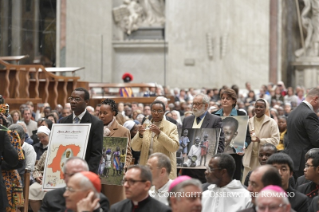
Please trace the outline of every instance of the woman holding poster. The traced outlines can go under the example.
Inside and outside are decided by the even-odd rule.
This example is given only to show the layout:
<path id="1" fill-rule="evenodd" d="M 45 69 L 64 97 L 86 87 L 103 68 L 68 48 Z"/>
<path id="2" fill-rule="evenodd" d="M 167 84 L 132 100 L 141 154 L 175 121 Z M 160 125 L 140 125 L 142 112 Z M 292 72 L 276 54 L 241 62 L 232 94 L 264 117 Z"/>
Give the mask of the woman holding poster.
<path id="1" fill-rule="evenodd" d="M 101 102 L 100 112 L 99 113 L 99 118 L 103 121 L 104 127 L 104 137 L 124 137 L 128 138 L 126 160 L 125 164 L 125 168 L 129 166 L 131 162 L 132 156 L 130 144 L 131 137 L 130 136 L 130 131 L 124 127 L 119 124 L 116 119 L 116 115 L 118 114 L 118 110 L 114 100 L 110 99 L 106 99 Z M 122 200 L 125 199 L 124 192 L 124 187 L 122 186 L 112 185 L 108 185 L 104 184 L 103 186 L 102 184 L 102 192 L 106 195 L 110 202 L 110 204 L 113 204 Z M 114 161 L 112 161 L 113 166 Z M 117 169 L 115 171 L 119 172 Z"/>
<path id="2" fill-rule="evenodd" d="M 221 92 L 220 96 L 221 100 L 222 109 L 212 113 L 213 114 L 219 116 L 229 117 L 230 116 L 246 116 L 246 113 L 235 108 L 237 101 L 237 96 L 234 90 L 232 89 L 226 89 Z M 228 129 L 229 126 L 224 126 L 223 129 L 225 137 L 225 143 L 226 141 L 224 152 L 226 153 L 230 153 L 231 155 L 234 159 L 236 164 L 236 169 L 234 175 L 234 179 L 239 180 L 241 180 L 242 162 L 243 153 L 236 153 L 231 146 L 230 146 L 228 141 L 232 139 L 232 135 L 231 128 Z M 249 131 L 246 135 L 246 143 L 250 143 L 250 140 Z"/>

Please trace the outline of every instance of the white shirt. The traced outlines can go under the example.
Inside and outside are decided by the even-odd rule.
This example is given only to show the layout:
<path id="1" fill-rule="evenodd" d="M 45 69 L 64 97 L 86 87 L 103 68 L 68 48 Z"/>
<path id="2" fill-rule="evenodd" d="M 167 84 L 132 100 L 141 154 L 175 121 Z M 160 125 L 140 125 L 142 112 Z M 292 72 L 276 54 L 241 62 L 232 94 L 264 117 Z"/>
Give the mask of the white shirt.
<path id="1" fill-rule="evenodd" d="M 156 191 L 155 186 L 152 186 L 149 191 L 149 195 L 159 201 L 166 205 L 168 205 L 168 198 L 167 198 L 169 194 L 168 192 L 170 184 L 171 184 L 173 180 L 169 179 L 169 181 L 159 189 L 157 190 Z"/>
<path id="2" fill-rule="evenodd" d="M 232 180 L 230 183 L 223 187 L 219 187 L 215 184 L 210 185 L 207 190 L 202 193 L 202 212 L 231 212 L 241 210 L 248 208 L 252 206 L 250 192 L 243 187 L 239 180 Z"/>
<path id="3" fill-rule="evenodd" d="M 36 160 L 36 156 L 37 156 L 35 151 L 32 145 L 28 144 L 29 143 L 24 142 L 22 146 L 22 150 L 23 149 L 25 153 L 26 169 L 32 170 L 31 171 L 31 173 L 34 169 L 35 162 Z"/>
<path id="4" fill-rule="evenodd" d="M 75 119 L 74 121 L 75 117 L 78 117 L 79 119 L 79 123 L 80 123 L 83 117 L 86 112 L 86 108 L 80 115 L 76 116 L 73 111 L 73 123 L 75 123 Z"/>
<path id="5" fill-rule="evenodd" d="M 308 102 L 306 100 L 302 101 L 307 105 L 308 105 L 308 106 L 311 110 L 315 112 L 312 105 Z"/>

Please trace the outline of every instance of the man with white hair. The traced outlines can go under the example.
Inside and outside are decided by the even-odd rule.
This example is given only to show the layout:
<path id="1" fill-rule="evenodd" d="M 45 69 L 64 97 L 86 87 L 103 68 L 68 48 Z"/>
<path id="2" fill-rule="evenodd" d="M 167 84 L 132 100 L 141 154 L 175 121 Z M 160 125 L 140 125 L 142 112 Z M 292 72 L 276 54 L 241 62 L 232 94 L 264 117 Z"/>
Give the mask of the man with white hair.
<path id="1" fill-rule="evenodd" d="M 149 158 L 147 162 L 147 166 L 151 169 L 152 175 L 153 186 L 150 188 L 149 193 L 150 196 L 165 204 L 166 205 L 168 205 L 167 196 L 169 187 L 172 181 L 173 180 L 169 179 L 169 175 L 171 171 L 171 162 L 169 158 L 164 154 L 159 152 L 155 153 L 153 153 Z"/>
<path id="2" fill-rule="evenodd" d="M 225 142 L 224 133 L 222 127 L 222 119 L 218 116 L 211 114 L 207 111 L 209 105 L 210 99 L 206 94 L 200 93 L 196 95 L 195 95 L 193 100 L 192 107 L 193 115 L 184 118 L 183 122 L 182 131 L 183 133 L 184 129 L 196 128 L 198 129 L 201 128 L 220 128 L 220 134 L 218 144 L 218 148 L 217 152 L 221 154 L 224 150 L 224 140 Z M 204 175 L 204 170 L 197 169 L 197 170 L 188 169 L 184 169 L 183 172 L 184 175 L 188 175 L 194 178 L 200 179 L 203 182 L 205 182 Z M 188 136 L 192 138 L 192 135 Z"/>
<path id="3" fill-rule="evenodd" d="M 281 187 L 277 186 L 270 185 L 262 189 L 258 196 L 256 200 L 256 210 L 257 212 L 270 211 L 287 212 L 291 211 L 291 206 L 285 192 Z"/>
<path id="4" fill-rule="evenodd" d="M 47 192 L 47 193 L 43 199 L 41 209 L 40 207 L 40 212 L 45 212 L 49 211 L 51 212 L 55 212 L 59 211 L 66 206 L 65 198 L 63 196 L 66 190 L 66 186 L 62 188 L 58 188 L 54 190 Z M 72 157 L 66 161 L 66 163 L 63 168 L 64 178 L 65 183 L 68 184 L 69 181 L 71 177 L 77 173 L 82 172 L 86 172 L 89 170 L 88 165 L 86 161 L 78 157 Z M 100 202 L 99 202 L 102 209 L 102 211 L 108 211 L 109 209 L 109 202 L 107 198 L 101 193 L 99 195 Z"/>
<path id="5" fill-rule="evenodd" d="M 101 207 L 99 203 L 99 193 L 101 189 L 101 183 L 100 179 L 98 175 L 92 172 L 85 171 L 83 172 L 77 173 L 69 179 L 63 195 L 65 199 L 65 208 L 61 211 L 72 212 L 82 212 L 86 211 L 95 212 L 101 212 Z"/>
<path id="6" fill-rule="evenodd" d="M 210 100 L 208 96 L 204 94 L 201 93 L 196 95 L 195 96 L 193 100 L 192 107 L 193 115 L 188 117 L 185 117 L 183 121 L 183 129 L 198 128 L 220 128 L 221 130 L 219 140 L 218 149 L 218 153 L 222 153 L 224 149 L 224 134 L 222 130 L 222 119 L 219 117 L 215 115 L 211 114 L 207 112 Z"/>
<path id="7" fill-rule="evenodd" d="M 95 116 L 94 109 L 92 106 L 87 106 L 86 109 L 91 115 Z"/>

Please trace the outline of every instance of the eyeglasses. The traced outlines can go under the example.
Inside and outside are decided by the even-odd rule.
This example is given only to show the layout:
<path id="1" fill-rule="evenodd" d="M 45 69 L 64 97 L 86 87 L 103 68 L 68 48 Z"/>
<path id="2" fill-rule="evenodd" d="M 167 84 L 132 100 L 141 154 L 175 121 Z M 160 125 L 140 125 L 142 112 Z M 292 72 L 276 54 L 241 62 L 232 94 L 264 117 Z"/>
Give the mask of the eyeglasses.
<path id="1" fill-rule="evenodd" d="M 72 193 L 79 191 L 80 191 L 82 190 L 78 190 L 71 187 L 66 186 L 65 188 L 67 192 L 68 191 Z"/>
<path id="2" fill-rule="evenodd" d="M 70 102 L 74 101 L 77 102 L 81 101 L 81 98 L 77 97 L 68 97 L 68 101 Z"/>
<path id="3" fill-rule="evenodd" d="M 135 183 L 140 182 L 145 182 L 148 180 L 139 180 L 127 179 L 123 179 L 122 181 L 122 185 L 123 185 L 127 182 L 129 186 L 133 186 Z"/>
<path id="4" fill-rule="evenodd" d="M 192 103 L 191 106 L 194 107 L 194 106 L 197 107 L 201 106 L 201 105 L 205 103 Z"/>
<path id="5" fill-rule="evenodd" d="M 316 166 L 312 165 L 305 164 L 305 168 L 307 169 L 311 167 L 315 167 Z"/>
<path id="6" fill-rule="evenodd" d="M 278 205 L 262 205 L 258 206 L 257 204 L 256 209 L 256 211 L 266 211 L 266 210 L 268 207 L 268 211 L 277 211 L 279 208 L 284 207 L 287 205 L 285 204 L 280 204 Z"/>
<path id="7" fill-rule="evenodd" d="M 220 170 L 222 168 L 210 168 L 208 165 L 206 168 L 206 171 L 210 173 L 216 170 Z"/>
<path id="8" fill-rule="evenodd" d="M 158 113 L 159 114 L 165 112 L 162 110 L 151 110 L 152 113 Z"/>

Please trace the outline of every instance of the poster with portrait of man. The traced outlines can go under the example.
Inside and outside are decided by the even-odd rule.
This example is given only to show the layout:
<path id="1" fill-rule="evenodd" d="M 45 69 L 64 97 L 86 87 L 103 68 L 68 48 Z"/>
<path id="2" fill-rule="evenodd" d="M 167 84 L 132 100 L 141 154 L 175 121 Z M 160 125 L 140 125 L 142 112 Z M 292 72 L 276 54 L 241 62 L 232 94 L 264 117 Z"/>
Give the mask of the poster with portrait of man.
<path id="1" fill-rule="evenodd" d="M 126 154 L 128 138 L 126 137 L 104 137 L 103 142 L 103 146 L 102 155 L 98 171 L 98 174 L 101 180 L 102 185 L 103 184 L 114 185 L 121 185 L 122 183 L 124 172 L 124 167 L 126 159 Z"/>
<path id="2" fill-rule="evenodd" d="M 247 116 L 229 116 L 227 117 L 221 117 L 223 121 L 223 129 L 225 140 L 225 146 L 224 153 L 232 154 L 239 153 L 243 152 L 245 144 L 246 138 L 248 121 L 249 117 Z"/>
<path id="3" fill-rule="evenodd" d="M 196 129 L 190 128 L 192 129 L 183 129 L 179 138 L 179 142 L 180 146 L 176 154 L 177 162 L 177 168 L 192 169 L 192 168 L 199 169 L 205 169 L 208 164 L 210 160 L 217 152 L 219 137 L 221 128 L 206 128 Z"/>

